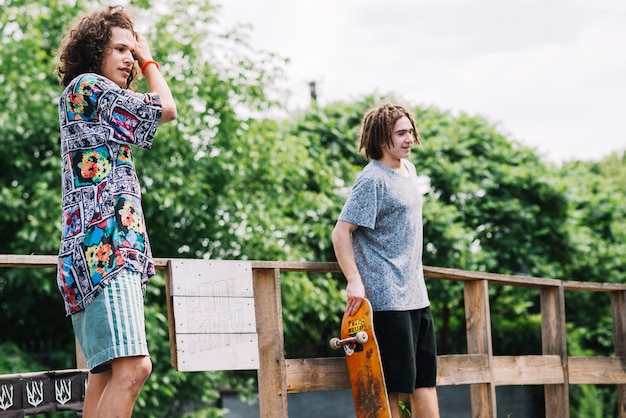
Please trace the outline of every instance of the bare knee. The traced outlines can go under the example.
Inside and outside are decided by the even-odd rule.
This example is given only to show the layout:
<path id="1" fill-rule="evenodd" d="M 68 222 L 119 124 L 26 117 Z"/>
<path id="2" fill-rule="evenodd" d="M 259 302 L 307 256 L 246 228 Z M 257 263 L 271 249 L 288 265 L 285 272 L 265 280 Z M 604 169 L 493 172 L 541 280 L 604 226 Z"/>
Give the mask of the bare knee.
<path id="1" fill-rule="evenodd" d="M 138 393 L 152 371 L 152 364 L 150 358 L 147 356 L 139 356 L 135 357 L 130 357 L 115 359 L 112 364 L 113 372 L 112 378 L 116 381 L 116 383 L 134 392 Z"/>
<path id="2" fill-rule="evenodd" d="M 145 382 L 151 373 L 152 369 L 152 364 L 150 358 L 147 356 L 142 356 L 140 357 L 133 357 L 132 366 L 129 366 L 129 371 L 132 370 L 133 380 L 140 382 L 140 386 Z"/>

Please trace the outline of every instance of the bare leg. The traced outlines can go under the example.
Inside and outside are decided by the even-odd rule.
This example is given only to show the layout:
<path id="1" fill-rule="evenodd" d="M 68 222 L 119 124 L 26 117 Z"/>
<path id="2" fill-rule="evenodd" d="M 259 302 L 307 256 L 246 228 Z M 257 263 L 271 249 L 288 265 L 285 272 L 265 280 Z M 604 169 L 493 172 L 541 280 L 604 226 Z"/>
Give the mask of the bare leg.
<path id="1" fill-rule="evenodd" d="M 152 364 L 148 356 L 136 356 L 119 358 L 112 361 L 112 368 L 109 381 L 102 393 L 99 401 L 97 415 L 93 415 L 98 418 L 105 418 L 114 417 L 118 418 L 131 417 L 132 411 L 137 398 L 143 385 L 147 379 L 152 369 Z M 91 416 L 83 415 L 87 418 L 91 418 Z"/>
<path id="2" fill-rule="evenodd" d="M 424 418 L 440 418 L 439 410 L 437 392 L 435 387 L 430 387 L 428 388 L 416 388 L 411 397 L 411 408 L 413 417 Z"/>
<path id="3" fill-rule="evenodd" d="M 399 418 L 401 417 L 400 413 L 399 402 L 400 398 L 398 393 L 389 393 L 388 395 L 391 412 L 391 417 L 394 418 Z"/>
<path id="4" fill-rule="evenodd" d="M 108 372 L 93 374 L 89 372 L 88 377 L 87 384 L 83 407 L 82 416 L 86 418 L 96 416 L 99 402 L 103 392 L 107 385 L 111 377 L 111 371 Z"/>

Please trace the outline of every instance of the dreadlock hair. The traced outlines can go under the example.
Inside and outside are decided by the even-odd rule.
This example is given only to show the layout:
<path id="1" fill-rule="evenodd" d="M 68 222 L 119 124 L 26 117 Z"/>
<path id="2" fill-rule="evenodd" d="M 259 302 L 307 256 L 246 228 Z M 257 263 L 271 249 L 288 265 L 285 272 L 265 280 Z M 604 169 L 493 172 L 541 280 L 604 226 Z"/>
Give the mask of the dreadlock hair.
<path id="1" fill-rule="evenodd" d="M 387 103 L 369 110 L 364 116 L 361 124 L 360 137 L 359 152 L 363 151 L 367 159 L 380 160 L 383 156 L 382 145 L 392 146 L 392 135 L 394 126 L 397 120 L 405 116 L 410 120 L 413 130 L 413 136 L 417 145 L 421 144 L 419 133 L 416 127 L 413 114 L 401 105 Z"/>
<path id="2" fill-rule="evenodd" d="M 117 27 L 127 29 L 136 34 L 131 16 L 125 11 L 123 6 L 108 6 L 107 8 L 82 17 L 63 38 L 58 54 L 58 64 L 55 72 L 59 76 L 61 84 L 64 88 L 78 75 L 91 72 L 101 74 L 103 58 L 111 38 L 111 27 Z M 132 81 L 138 76 L 138 69 L 135 63 L 127 80 L 126 88 L 130 88 Z"/>

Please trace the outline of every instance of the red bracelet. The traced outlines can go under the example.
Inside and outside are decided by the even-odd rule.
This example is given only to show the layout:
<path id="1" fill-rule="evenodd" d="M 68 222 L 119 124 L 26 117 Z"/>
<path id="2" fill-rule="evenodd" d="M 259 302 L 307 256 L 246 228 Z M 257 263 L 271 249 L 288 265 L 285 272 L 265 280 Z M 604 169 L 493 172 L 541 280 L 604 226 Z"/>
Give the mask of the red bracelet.
<path id="1" fill-rule="evenodd" d="M 158 70 L 160 70 L 160 66 L 159 66 L 158 62 L 157 62 L 153 60 L 148 60 L 150 61 L 146 61 L 141 67 L 141 70 L 142 74 L 145 74 L 145 70 L 148 65 L 153 64 L 157 67 Z"/>

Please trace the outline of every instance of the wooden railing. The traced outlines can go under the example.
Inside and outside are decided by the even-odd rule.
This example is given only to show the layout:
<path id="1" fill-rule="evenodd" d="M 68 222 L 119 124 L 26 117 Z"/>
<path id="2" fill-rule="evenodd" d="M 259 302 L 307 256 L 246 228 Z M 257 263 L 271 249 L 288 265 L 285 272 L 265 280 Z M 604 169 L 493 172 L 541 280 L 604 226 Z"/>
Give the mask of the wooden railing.
<path id="1" fill-rule="evenodd" d="M 497 418 L 495 387 L 509 385 L 544 385 L 545 416 L 549 418 L 569 418 L 569 385 L 588 384 L 617 385 L 617 417 L 626 418 L 626 285 L 568 281 L 475 272 L 443 268 L 425 267 L 425 276 L 430 279 L 459 281 L 463 283 L 467 342 L 467 354 L 438 356 L 438 385 L 470 385 L 472 418 Z M 350 387 L 345 360 L 341 357 L 305 359 L 285 359 L 280 283 L 281 272 L 339 272 L 338 264 L 334 263 L 251 261 L 252 268 L 259 355 L 258 382 L 260 417 L 288 418 L 287 393 L 346 389 Z M 542 335 L 542 355 L 493 356 L 490 311 L 488 292 L 489 286 L 517 286 L 539 290 L 541 299 Z M 573 357 L 567 355 L 565 301 L 565 291 L 606 292 L 611 295 L 615 357 Z M 34 256 L 0 255 L 0 267 L 40 268 L 56 266 L 56 256 Z M 157 268 L 162 269 L 168 283 L 168 259 L 156 259 Z M 84 367 L 84 361 L 78 350 L 77 359 L 79 368 Z"/>

